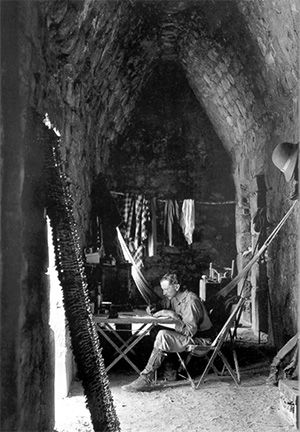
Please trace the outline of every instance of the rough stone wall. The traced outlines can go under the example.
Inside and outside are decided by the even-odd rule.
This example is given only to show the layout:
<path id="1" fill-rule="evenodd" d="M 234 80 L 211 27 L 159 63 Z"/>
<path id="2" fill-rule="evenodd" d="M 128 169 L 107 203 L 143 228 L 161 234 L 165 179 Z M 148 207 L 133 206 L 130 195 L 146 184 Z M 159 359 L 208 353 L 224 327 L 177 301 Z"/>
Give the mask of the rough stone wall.
<path id="1" fill-rule="evenodd" d="M 193 284 L 198 286 L 200 276 L 210 261 L 219 266 L 229 266 L 236 255 L 235 242 L 234 205 L 214 205 L 204 204 L 234 200 L 235 194 L 229 157 L 190 88 L 180 67 L 171 61 L 157 65 L 136 106 L 133 116 L 132 124 L 120 139 L 111 154 L 109 175 L 111 190 L 123 193 L 127 192 L 146 195 L 148 199 L 154 197 L 158 199 L 157 210 L 159 256 L 147 259 L 147 265 L 144 270 L 149 281 L 158 280 L 171 267 L 180 271 L 186 281 L 193 279 Z M 169 199 L 176 199 L 181 210 L 182 201 L 187 198 L 195 199 L 196 223 L 191 251 L 187 251 L 187 244 L 182 235 L 177 235 L 174 243 L 181 251 L 163 247 L 168 243 L 166 234 L 163 229 L 164 200 Z"/>
<path id="2" fill-rule="evenodd" d="M 277 2 L 267 7 L 254 2 L 239 2 L 239 8 L 234 13 L 236 26 L 230 31 L 224 25 L 221 29 L 199 17 L 190 20 L 189 30 L 182 36 L 180 57 L 190 83 L 222 141 L 232 155 L 238 203 L 236 211 L 237 235 L 237 247 L 239 255 L 239 268 L 243 266 L 242 252 L 252 246 L 251 231 L 251 224 L 257 208 L 257 199 L 252 197 L 258 194 L 256 176 L 266 175 L 268 192 L 274 185 L 274 167 L 271 167 L 271 153 L 276 143 L 288 139 L 294 140 L 297 135 L 296 94 L 297 67 L 294 50 L 297 46 L 294 33 L 288 30 L 293 28 L 296 17 L 294 2 L 287 11 L 284 6 Z M 291 294 L 285 282 L 282 287 L 283 297 L 277 294 L 271 307 L 271 314 L 274 325 L 274 340 L 277 345 L 283 343 L 278 324 L 281 320 L 275 305 L 286 304 L 293 312 L 287 320 L 290 328 L 296 329 L 298 323 L 295 319 L 297 307 L 295 302 L 297 281 L 294 276 L 296 270 L 287 271 L 283 266 L 282 270 L 292 287 L 292 299 L 281 302 Z M 280 268 L 282 262 L 293 261 L 296 249 L 297 240 L 294 236 L 289 245 L 291 252 L 290 256 L 282 251 L 268 263 L 270 277 L 269 286 L 276 288 L 276 281 L 272 276 L 274 268 Z M 273 192 L 267 194 L 267 202 L 273 210 L 271 202 L 279 208 L 285 186 L 275 197 Z M 286 135 L 289 127 L 291 132 Z M 290 50 L 291 56 L 286 55 Z M 286 68 L 288 72 L 285 77 Z"/>
<path id="3" fill-rule="evenodd" d="M 248 2 L 244 1 L 239 3 L 239 8 L 242 12 L 251 36 L 257 44 L 259 56 L 262 60 L 260 77 L 263 79 L 261 87 L 264 88 L 265 102 L 271 116 L 271 126 L 269 138 L 266 144 L 266 172 L 268 218 L 270 223 L 270 229 L 274 228 L 292 204 L 290 197 L 294 186 L 293 182 L 286 183 L 282 174 L 271 162 L 271 154 L 277 144 L 284 141 L 299 142 L 299 40 L 297 35 L 299 26 L 299 3 L 293 0 L 287 4 L 274 0 L 266 4 L 256 1 Z M 287 222 L 268 250 L 267 264 L 269 283 L 272 326 L 269 331 L 273 333 L 274 343 L 280 347 L 297 331 L 298 315 L 299 283 L 299 261 L 297 257 L 297 247 L 299 239 L 299 210 L 298 205 Z"/>
<path id="4" fill-rule="evenodd" d="M 61 3 L 44 2 L 42 8 L 42 51 L 44 61 L 41 75 L 35 74 L 37 85 L 37 103 L 42 112 L 47 110 L 54 122 L 62 131 L 66 162 L 75 198 L 75 211 L 84 243 L 89 211 L 89 195 L 91 180 L 97 171 L 106 171 L 111 149 L 118 145 L 118 137 L 122 135 L 130 121 L 138 95 L 151 73 L 153 59 L 180 61 L 190 84 L 223 144 L 231 156 L 238 204 L 236 208 L 236 231 L 239 269 L 247 262 L 242 257 L 243 252 L 253 246 L 253 219 L 258 207 L 257 176 L 265 175 L 267 204 L 279 203 L 286 187 L 280 185 L 278 194 L 274 192 L 276 172 L 269 158 L 276 144 L 285 139 L 296 140 L 297 97 L 296 86 L 298 79 L 296 25 L 298 17 L 296 0 L 286 5 L 278 0 L 266 1 L 241 1 L 171 3 L 167 2 L 138 2 L 100 1 Z M 272 269 L 279 266 L 269 262 L 270 286 L 275 283 Z M 259 280 L 258 269 L 253 269 L 252 281 Z M 274 303 L 282 303 L 282 298 L 275 292 Z M 290 284 L 296 289 L 295 281 Z"/>
<path id="5" fill-rule="evenodd" d="M 251 239 L 249 227 L 249 196 L 253 179 L 263 169 L 265 136 L 264 128 L 262 128 L 262 119 L 264 115 L 264 109 L 260 101 L 256 102 L 251 83 L 244 72 L 244 67 L 236 52 L 231 45 L 225 47 L 211 39 L 210 36 L 190 30 L 182 41 L 182 62 L 187 72 L 187 77 L 199 100 L 204 107 L 217 133 L 228 150 L 232 158 L 238 205 L 236 209 L 237 227 L 237 245 L 239 264 L 242 264 L 241 254 L 251 246 Z M 256 159 L 261 160 L 261 166 L 255 166 Z"/>
<path id="6" fill-rule="evenodd" d="M 54 426 L 54 395 L 48 319 L 48 287 L 45 273 L 47 269 L 47 242 L 44 212 L 41 192 L 43 155 L 41 146 L 36 137 L 41 124 L 40 118 L 32 112 L 29 106 L 30 87 L 28 83 L 31 63 L 31 46 L 28 34 L 34 31 L 36 21 L 35 8 L 32 2 L 9 2 L 1 2 L 1 27 L 2 81 L 1 116 L 3 120 L 1 138 L 1 153 L 3 168 L 1 172 L 1 215 L 2 225 L 1 248 L 1 322 L 1 430 L 6 431 L 18 430 L 51 431 Z"/>
<path id="7" fill-rule="evenodd" d="M 41 2 L 41 6 L 44 34 L 41 53 L 44 60 L 44 73 L 39 76 L 37 105 L 40 111 L 48 112 L 51 120 L 60 131 L 66 168 L 69 177 L 74 198 L 74 212 L 80 231 L 82 244 L 85 244 L 85 234 L 88 224 L 91 185 L 96 174 L 106 168 L 110 149 L 118 135 L 124 128 L 127 123 L 142 85 L 147 76 L 148 66 L 156 47 L 151 48 L 147 40 L 149 33 L 145 34 L 145 20 L 140 17 L 133 19 L 131 2 L 112 1 L 70 2 L 63 1 L 59 4 L 51 2 Z"/>
<path id="8" fill-rule="evenodd" d="M 157 9 L 151 16 L 152 4 L 128 1 L 69 1 L 57 2 L 1 2 L 2 45 L 9 48 L 3 74 L 2 128 L 1 233 L 1 294 L 1 356 L 2 404 L 1 421 L 3 430 L 53 430 L 51 375 L 51 354 L 48 350 L 47 310 L 48 306 L 43 251 L 45 236 L 42 209 L 39 202 L 35 200 L 41 156 L 33 143 L 35 128 L 42 120 L 32 119 L 27 106 L 34 106 L 42 116 L 46 111 L 61 133 L 65 161 L 75 200 L 74 208 L 83 243 L 88 222 L 90 185 L 94 175 L 99 171 L 106 171 L 110 152 L 130 122 L 138 96 L 151 74 L 153 58 L 179 60 L 198 100 L 231 158 L 238 202 L 236 213 L 239 266 L 243 266 L 241 253 L 252 245 L 253 217 L 258 207 L 257 190 L 257 176 L 265 176 L 269 229 L 275 226 L 290 206 L 291 184 L 286 184 L 280 172 L 272 165 L 271 154 L 276 144 L 283 141 L 298 141 L 298 30 L 299 15 L 297 1 L 270 0 L 263 2 L 257 0 L 188 2 L 191 7 L 185 8 L 184 2 L 167 2 L 165 11 Z M 269 249 L 267 265 L 273 337 L 279 348 L 297 329 L 298 280 L 297 239 L 295 232 L 299 222 L 299 208 L 293 214 Z M 154 22 L 159 15 L 161 28 Z"/>

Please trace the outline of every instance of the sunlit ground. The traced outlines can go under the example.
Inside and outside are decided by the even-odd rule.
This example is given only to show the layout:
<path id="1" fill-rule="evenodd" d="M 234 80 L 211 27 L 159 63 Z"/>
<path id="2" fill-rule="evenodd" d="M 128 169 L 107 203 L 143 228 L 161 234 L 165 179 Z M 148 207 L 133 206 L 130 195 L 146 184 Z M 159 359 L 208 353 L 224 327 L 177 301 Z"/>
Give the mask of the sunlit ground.
<path id="1" fill-rule="evenodd" d="M 193 390 L 186 381 L 164 382 L 155 391 L 138 393 L 125 393 L 120 386 L 134 379 L 137 375 L 126 373 L 110 375 L 111 389 L 122 432 L 206 432 L 287 432 L 296 430 L 279 411 L 279 392 L 277 386 L 269 386 L 265 384 L 268 373 L 267 367 L 260 365 L 259 370 L 242 370 L 242 382 L 240 386 L 236 386 L 230 377 L 217 377 L 212 374 L 204 385 L 197 390 Z M 89 432 L 93 430 L 91 425 L 89 412 L 85 407 L 81 384 L 78 382 L 74 382 L 71 389 L 70 396 L 60 401 L 56 411 L 56 432 Z"/>

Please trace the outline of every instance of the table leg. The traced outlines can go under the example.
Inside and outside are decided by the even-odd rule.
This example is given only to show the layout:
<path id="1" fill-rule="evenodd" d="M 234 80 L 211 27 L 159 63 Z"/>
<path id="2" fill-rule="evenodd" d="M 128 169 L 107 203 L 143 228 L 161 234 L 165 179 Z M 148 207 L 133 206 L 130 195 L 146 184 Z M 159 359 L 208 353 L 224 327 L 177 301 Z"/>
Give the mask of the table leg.
<path id="1" fill-rule="evenodd" d="M 126 354 L 140 341 L 153 326 L 153 325 L 151 322 L 149 328 L 145 328 L 141 333 L 139 329 L 139 331 L 140 335 L 123 351 L 120 354 L 112 363 L 108 366 L 107 371 L 114 365 Z M 118 349 L 119 351 L 119 348 Z"/>
<path id="2" fill-rule="evenodd" d="M 128 346 L 124 351 L 117 350 L 120 353 L 118 357 L 114 359 L 114 361 L 107 367 L 107 371 L 110 369 L 122 358 L 130 351 L 131 351 L 134 346 L 146 335 L 151 328 L 152 326 L 152 324 L 150 324 L 149 328 L 144 328 L 142 332 L 141 332 L 139 328 L 139 336 L 130 344 Z M 137 368 L 134 364 L 135 367 L 131 366 L 136 370 L 137 370 Z M 140 371 L 137 372 L 140 373 Z"/>
<path id="3" fill-rule="evenodd" d="M 113 328 L 110 324 L 111 323 L 105 323 L 105 324 L 116 336 L 123 344 L 119 347 L 122 351 L 124 349 L 122 348 L 128 347 L 130 344 L 135 338 L 149 323 L 144 323 L 140 324 L 140 327 L 133 333 L 132 334 L 130 338 L 125 341 L 120 335 L 118 331 Z M 134 350 L 131 351 L 135 354 Z"/>
<path id="4" fill-rule="evenodd" d="M 145 327 L 146 324 L 141 325 L 141 328 L 130 336 L 130 338 L 125 341 L 120 335 L 118 331 L 113 328 L 109 323 L 106 323 L 106 327 L 110 329 L 120 342 L 122 342 L 122 345 L 119 347 L 122 351 L 123 349 L 123 348 L 128 346 L 135 337 L 135 336 L 141 329 Z M 133 350 L 131 351 L 135 354 L 136 354 Z"/>
<path id="5" fill-rule="evenodd" d="M 134 363 L 129 359 L 127 355 L 126 355 L 129 350 L 127 348 L 126 352 L 121 350 L 99 325 L 98 329 L 101 334 L 113 347 L 120 354 L 110 365 L 106 367 L 106 371 L 108 372 L 121 358 L 124 358 L 130 365 L 139 375 L 140 371 Z M 110 330 L 111 332 L 112 330 L 113 334 L 117 334 L 115 330 L 111 328 Z"/>

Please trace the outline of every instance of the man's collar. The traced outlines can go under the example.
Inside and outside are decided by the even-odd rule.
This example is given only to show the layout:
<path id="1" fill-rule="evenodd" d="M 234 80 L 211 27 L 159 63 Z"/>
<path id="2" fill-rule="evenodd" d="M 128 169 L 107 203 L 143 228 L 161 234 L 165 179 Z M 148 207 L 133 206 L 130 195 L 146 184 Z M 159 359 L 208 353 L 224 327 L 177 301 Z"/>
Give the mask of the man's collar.
<path id="1" fill-rule="evenodd" d="M 175 298 L 178 302 L 180 302 L 184 301 L 187 296 L 188 292 L 189 291 L 185 290 L 183 291 L 179 290 L 176 295 Z"/>

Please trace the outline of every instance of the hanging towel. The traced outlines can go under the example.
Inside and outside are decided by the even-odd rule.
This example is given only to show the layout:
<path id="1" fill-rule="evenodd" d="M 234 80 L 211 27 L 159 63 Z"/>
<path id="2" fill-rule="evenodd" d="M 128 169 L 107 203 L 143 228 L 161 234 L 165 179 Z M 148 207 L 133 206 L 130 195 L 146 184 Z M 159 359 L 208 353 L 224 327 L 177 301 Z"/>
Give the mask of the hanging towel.
<path id="1" fill-rule="evenodd" d="M 157 231 L 156 210 L 156 198 L 152 198 L 151 201 L 151 228 L 152 228 L 150 233 L 148 236 L 148 253 L 149 257 L 156 255 L 157 251 Z"/>
<path id="2" fill-rule="evenodd" d="M 164 231 L 168 236 L 169 246 L 173 246 L 173 224 L 175 220 L 179 220 L 179 208 L 178 204 L 176 200 L 167 200 L 165 204 L 164 211 Z"/>
<path id="3" fill-rule="evenodd" d="M 137 195 L 135 202 L 135 229 L 134 242 L 136 251 L 141 243 L 141 223 L 143 204 L 143 196 L 141 195 Z"/>
<path id="4" fill-rule="evenodd" d="M 195 213 L 194 200 L 190 199 L 187 199 L 183 201 L 182 208 L 182 212 L 180 222 L 180 224 L 182 228 L 184 236 L 188 244 L 188 245 L 192 244 L 193 230 L 194 232 L 195 224 Z"/>

